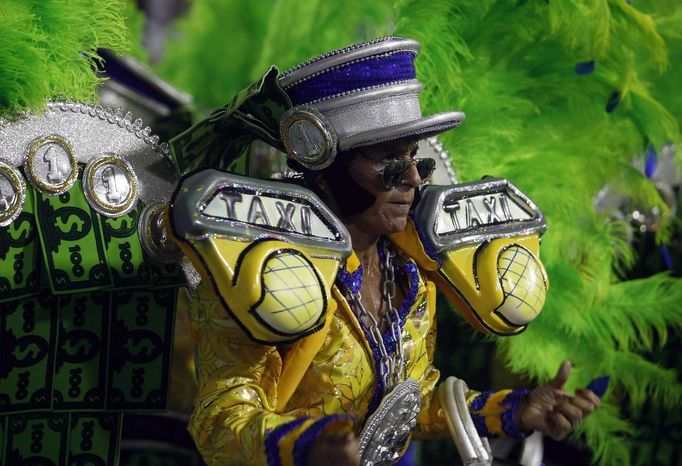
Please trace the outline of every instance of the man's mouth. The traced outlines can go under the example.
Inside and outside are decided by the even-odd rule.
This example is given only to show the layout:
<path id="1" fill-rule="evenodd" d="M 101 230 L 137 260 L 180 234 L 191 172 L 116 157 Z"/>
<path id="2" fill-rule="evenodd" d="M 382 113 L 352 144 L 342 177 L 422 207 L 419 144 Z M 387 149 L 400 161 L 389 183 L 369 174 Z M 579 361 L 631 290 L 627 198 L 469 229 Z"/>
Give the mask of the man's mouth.
<path id="1" fill-rule="evenodd" d="M 398 212 L 403 212 L 406 214 L 409 210 L 411 206 L 412 202 L 404 200 L 399 200 L 401 201 L 392 201 L 387 204 L 391 205 Z"/>

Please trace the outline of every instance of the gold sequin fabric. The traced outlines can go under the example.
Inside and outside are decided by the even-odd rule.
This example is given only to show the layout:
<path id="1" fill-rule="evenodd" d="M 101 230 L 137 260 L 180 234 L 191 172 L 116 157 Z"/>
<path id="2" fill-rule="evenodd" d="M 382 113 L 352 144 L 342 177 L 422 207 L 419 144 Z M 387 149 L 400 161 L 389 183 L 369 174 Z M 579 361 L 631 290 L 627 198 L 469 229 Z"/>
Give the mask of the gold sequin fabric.
<path id="1" fill-rule="evenodd" d="M 300 422 L 302 418 L 319 419 L 337 415 L 349 415 L 345 425 L 357 433 L 361 430 L 377 386 L 375 363 L 372 350 L 358 321 L 338 288 L 334 287 L 333 296 L 337 304 L 326 339 L 315 356 L 285 408 L 278 406 L 277 388 L 287 347 L 266 346 L 251 341 L 212 296 L 208 289 L 201 285 L 192 306 L 193 329 L 198 336 L 198 361 L 199 393 L 188 429 L 208 465 L 296 465 L 301 463 L 294 457 L 296 439 L 306 435 L 306 429 L 315 422 Z M 422 405 L 414 438 L 448 436 L 448 431 L 435 388 L 439 378 L 439 371 L 432 366 L 436 335 L 435 311 L 436 293 L 434 283 L 425 280 L 419 271 L 413 277 L 416 294 L 406 316 L 402 334 L 407 375 L 419 383 L 422 394 Z M 274 431 L 278 432 L 274 446 L 267 438 Z M 478 392 L 471 391 L 466 398 L 471 402 Z M 419 270 L 409 258 L 402 258 L 412 264 L 414 271 Z M 335 424 L 336 428 L 343 427 L 343 421 Z"/>

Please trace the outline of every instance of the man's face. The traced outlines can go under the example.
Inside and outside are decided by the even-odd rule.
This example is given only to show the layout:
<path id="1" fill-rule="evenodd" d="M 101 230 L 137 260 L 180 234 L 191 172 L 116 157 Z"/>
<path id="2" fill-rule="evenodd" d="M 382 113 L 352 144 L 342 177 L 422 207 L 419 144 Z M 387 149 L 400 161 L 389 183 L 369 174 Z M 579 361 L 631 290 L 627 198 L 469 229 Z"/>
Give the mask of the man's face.
<path id="1" fill-rule="evenodd" d="M 354 157 L 348 168 L 349 175 L 357 185 L 375 197 L 373 204 L 365 210 L 349 219 L 353 223 L 368 234 L 385 235 L 400 231 L 405 228 L 410 207 L 414 199 L 415 189 L 422 181 L 414 165 L 410 167 L 405 179 L 398 187 L 391 189 L 386 189 L 383 184 L 381 174 L 387 163 L 393 160 L 412 160 L 417 152 L 417 141 L 394 141 L 385 143 L 359 148 L 354 151 Z M 341 204 L 345 199 L 337 199 Z"/>

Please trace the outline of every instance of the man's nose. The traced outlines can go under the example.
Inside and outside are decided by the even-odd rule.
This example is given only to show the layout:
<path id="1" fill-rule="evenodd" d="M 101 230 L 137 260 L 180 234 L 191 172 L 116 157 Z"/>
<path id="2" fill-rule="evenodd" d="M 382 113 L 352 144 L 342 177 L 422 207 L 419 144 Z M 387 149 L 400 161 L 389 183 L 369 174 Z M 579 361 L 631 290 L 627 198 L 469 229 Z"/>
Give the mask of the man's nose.
<path id="1" fill-rule="evenodd" d="M 415 163 L 412 163 L 406 174 L 405 183 L 406 183 L 415 188 L 421 185 L 422 181 L 423 181 L 420 176 Z"/>

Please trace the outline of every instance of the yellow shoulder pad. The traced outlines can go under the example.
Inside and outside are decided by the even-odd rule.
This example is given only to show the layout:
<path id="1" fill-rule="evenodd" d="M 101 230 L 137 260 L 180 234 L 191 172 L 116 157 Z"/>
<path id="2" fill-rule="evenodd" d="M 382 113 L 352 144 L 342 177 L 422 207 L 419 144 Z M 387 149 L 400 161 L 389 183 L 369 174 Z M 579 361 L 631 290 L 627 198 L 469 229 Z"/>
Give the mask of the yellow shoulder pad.
<path id="1" fill-rule="evenodd" d="M 206 283 L 210 283 L 225 308 L 252 339 L 265 344 L 289 343 L 319 330 L 323 325 L 330 306 L 330 295 L 339 265 L 351 252 L 349 235 L 344 227 L 312 192 L 295 185 L 264 181 L 213 170 L 202 170 L 183 179 L 171 202 L 170 213 L 171 229 L 179 245 L 192 261 Z"/>
<path id="2" fill-rule="evenodd" d="M 541 212 L 521 191 L 504 179 L 487 178 L 479 182 L 450 186 L 428 186 L 422 191 L 420 200 L 415 210 L 415 220 L 424 248 L 432 259 L 440 262 L 439 270 L 427 272 L 445 293 L 449 300 L 474 327 L 482 332 L 500 335 L 511 335 L 521 333 L 543 308 L 548 284 L 545 270 L 539 258 L 540 237 L 546 229 L 546 222 Z"/>

